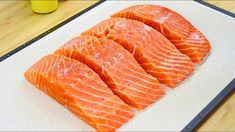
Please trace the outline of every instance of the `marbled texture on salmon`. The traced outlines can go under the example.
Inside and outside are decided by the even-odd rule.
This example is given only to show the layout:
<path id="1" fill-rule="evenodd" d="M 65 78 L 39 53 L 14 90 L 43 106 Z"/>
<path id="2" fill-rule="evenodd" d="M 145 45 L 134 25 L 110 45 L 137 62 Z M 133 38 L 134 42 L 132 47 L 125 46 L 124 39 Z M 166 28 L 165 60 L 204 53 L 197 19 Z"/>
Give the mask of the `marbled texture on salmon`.
<path id="1" fill-rule="evenodd" d="M 151 5 L 145 4 L 147 5 L 137 5 L 129 7 L 118 12 L 112 15 L 112 17 L 122 17 L 126 18 L 140 21 L 152 27 L 160 32 L 164 35 L 183 53 L 190 57 L 193 62 L 198 64 L 202 62 L 208 54 L 211 48 L 209 41 L 206 38 L 201 32 L 197 29 L 187 20 L 182 16 L 176 12 L 165 7 L 164 7 L 157 5 Z"/>
<path id="2" fill-rule="evenodd" d="M 103 21 L 83 32 L 79 36 L 72 39 L 63 45 L 52 54 L 43 57 L 24 73 L 25 78 L 36 87 L 57 101 L 93 127 L 98 131 L 115 131 L 120 127 L 131 119 L 135 114 L 135 109 L 142 111 L 165 95 L 165 91 L 160 85 L 160 83 L 172 88 L 176 87 L 194 71 L 195 64 L 202 63 L 211 49 L 210 43 L 203 34 L 181 15 L 165 7 L 145 4 L 146 5 L 136 5 L 122 10 L 114 14 L 110 18 Z"/>
<path id="3" fill-rule="evenodd" d="M 54 52 L 80 61 L 87 65 L 99 74 L 100 76 L 106 83 L 114 92 L 116 94 L 123 100 L 128 104 L 140 110 L 144 109 L 164 95 L 164 90 L 160 86 L 159 82 L 153 77 L 145 72 L 132 55 L 131 53 L 130 53 L 119 44 L 111 40 L 104 38 L 99 38 L 92 36 L 82 35 L 84 36 L 79 36 L 71 40 Z"/>
<path id="4" fill-rule="evenodd" d="M 148 73 L 152 75 L 158 79 L 160 83 L 162 83 L 170 87 L 174 87 L 184 80 L 187 76 L 191 74 L 194 69 L 194 65 L 190 59 L 190 58 L 183 54 L 166 38 L 160 33 L 154 29 L 143 23 L 133 20 L 122 18 L 109 18 L 99 23 L 81 34 L 86 35 L 93 35 L 99 37 L 105 37 L 111 39 L 120 44 L 126 49 L 133 54 L 136 59 L 139 63 L 145 70 Z"/>
<path id="5" fill-rule="evenodd" d="M 96 73 L 84 64 L 76 60 L 71 59 L 64 56 L 51 54 L 44 57 L 37 62 L 29 69 L 25 72 L 25 76 L 28 81 L 41 90 L 56 100 L 89 124 L 99 131 L 114 131 L 125 123 L 134 116 L 133 110 L 111 91 L 107 86 L 100 78 Z"/>

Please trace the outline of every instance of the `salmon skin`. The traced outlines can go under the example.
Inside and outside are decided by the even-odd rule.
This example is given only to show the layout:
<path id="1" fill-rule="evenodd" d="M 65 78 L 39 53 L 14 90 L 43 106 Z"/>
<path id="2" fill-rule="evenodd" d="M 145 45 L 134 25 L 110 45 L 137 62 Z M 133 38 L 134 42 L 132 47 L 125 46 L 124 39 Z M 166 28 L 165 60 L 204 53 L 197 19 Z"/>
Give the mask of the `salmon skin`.
<path id="1" fill-rule="evenodd" d="M 80 61 L 87 65 L 100 75 L 100 76 L 113 91 L 117 95 L 128 104 L 140 110 L 144 109 L 164 95 L 164 90 L 160 86 L 159 82 L 153 77 L 145 72 L 132 55 L 131 53 L 130 53 L 119 44 L 111 40 L 104 38 L 99 38 L 92 36 L 82 35 L 84 36 L 79 36 L 71 40 L 54 52 Z"/>
<path id="2" fill-rule="evenodd" d="M 36 63 L 28 70 L 24 74 L 26 79 L 35 86 L 56 100 L 82 119 L 89 124 L 99 131 L 114 131 L 125 123 L 134 116 L 133 109 L 126 104 L 110 90 L 107 86 L 100 78 L 96 73 L 84 64 L 78 61 L 68 58 L 64 56 L 51 54 L 46 56 L 41 59 Z"/>
<path id="3" fill-rule="evenodd" d="M 200 64 L 205 58 L 209 52 L 211 48 L 209 41 L 206 38 L 201 32 L 197 29 L 187 20 L 182 16 L 174 11 L 171 10 L 167 8 L 157 5 L 135 5 L 120 11 L 112 15 L 112 17 L 122 17 L 126 18 L 140 21 L 152 27 L 160 32 L 164 35 L 183 53 L 190 57 L 193 62 L 197 64 Z"/>
<path id="4" fill-rule="evenodd" d="M 183 54 L 166 38 L 162 34 L 150 27 L 141 22 L 133 20 L 122 18 L 110 18 L 101 22 L 93 27 L 82 33 L 84 35 L 93 35 L 99 37 L 105 37 L 111 39 L 120 44 L 126 49 L 133 54 L 135 58 L 144 69 L 148 73 L 152 75 L 158 79 L 160 83 L 164 84 L 171 88 L 175 87 L 177 85 L 184 80 L 187 76 L 191 74 L 194 69 L 194 65 L 190 58 Z"/>

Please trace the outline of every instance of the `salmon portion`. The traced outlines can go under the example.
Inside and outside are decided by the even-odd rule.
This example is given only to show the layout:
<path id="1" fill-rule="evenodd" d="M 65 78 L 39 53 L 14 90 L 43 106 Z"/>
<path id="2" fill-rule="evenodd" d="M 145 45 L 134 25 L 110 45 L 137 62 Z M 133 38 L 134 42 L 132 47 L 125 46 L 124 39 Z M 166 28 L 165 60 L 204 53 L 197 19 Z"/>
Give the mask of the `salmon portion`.
<path id="1" fill-rule="evenodd" d="M 112 15 L 112 17 L 122 17 L 135 20 L 140 21 L 152 27 L 160 32 L 170 40 L 180 51 L 188 56 L 193 62 L 198 64 L 202 62 L 208 54 L 211 48 L 209 41 L 206 38 L 201 32 L 197 29 L 187 20 L 182 16 L 177 13 L 176 12 L 164 7 L 157 5 L 135 5 L 120 11 Z"/>
<path id="2" fill-rule="evenodd" d="M 125 123 L 135 115 L 131 107 L 126 104 L 110 90 L 107 86 L 100 78 L 96 73 L 84 64 L 78 61 L 68 58 L 64 56 L 51 54 L 46 56 L 41 59 L 25 72 L 25 77 L 28 81 L 67 108 L 86 122 L 92 126 L 99 131 L 114 131 Z"/>
<path id="3" fill-rule="evenodd" d="M 113 91 L 117 95 L 128 104 L 140 110 L 144 109 L 164 95 L 165 91 L 161 88 L 157 79 L 146 73 L 131 54 L 119 44 L 111 40 L 104 38 L 98 38 L 93 36 L 83 35 L 84 36 L 79 36 L 71 40 L 54 52 L 80 61 L 87 65 L 100 75 L 100 76 Z"/>
<path id="4" fill-rule="evenodd" d="M 126 49 L 133 54 L 135 58 L 144 69 L 148 73 L 152 75 L 158 79 L 160 83 L 164 84 L 171 88 L 175 87 L 177 85 L 181 82 L 190 74 L 191 74 L 194 69 L 194 65 L 190 58 L 178 51 L 176 47 L 166 38 L 162 34 L 150 27 L 141 22 L 123 18 L 111 18 L 105 20 L 84 32 L 81 34 L 86 35 L 93 35 L 99 37 L 105 37 L 113 40 L 121 45 Z M 126 60 L 129 61 L 129 59 Z"/>

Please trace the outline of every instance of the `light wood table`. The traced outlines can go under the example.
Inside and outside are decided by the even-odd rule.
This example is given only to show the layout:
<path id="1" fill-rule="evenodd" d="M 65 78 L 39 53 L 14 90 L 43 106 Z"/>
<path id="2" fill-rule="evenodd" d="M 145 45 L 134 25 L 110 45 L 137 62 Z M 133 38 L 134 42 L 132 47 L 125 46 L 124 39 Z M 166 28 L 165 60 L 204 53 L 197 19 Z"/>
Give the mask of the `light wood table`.
<path id="1" fill-rule="evenodd" d="M 16 48 L 21 45 L 42 33 L 48 30 L 58 24 L 74 15 L 97 2 L 98 1 L 90 0 L 92 1 L 87 0 L 81 1 L 83 0 L 67 0 L 59 3 L 59 7 L 55 12 L 48 14 L 39 14 L 32 12 L 29 1 L 21 0 L 7 0 L 5 1 L 1 1 L 0 4 L 0 56 L 1 56 Z"/>
<path id="2" fill-rule="evenodd" d="M 0 56 L 1 56 L 16 48 L 21 45 L 35 37 L 44 32 L 77 13 L 92 5 L 98 1 L 91 0 L 93 1 L 83 0 L 85 1 L 77 0 L 69 0 L 60 2 L 59 7 L 54 13 L 48 14 L 37 14 L 32 12 L 28 1 L 22 1 L 24 0 L 17 1 L 11 0 L 13 1 L 1 1 L 0 4 Z M 208 119 L 203 125 L 197 129 L 200 131 L 212 131 L 219 130 L 224 131 L 231 130 L 235 131 L 235 94 L 234 94 L 228 98 Z M 229 11 L 235 13 L 235 1 L 217 1 L 207 1 L 210 3 Z"/>

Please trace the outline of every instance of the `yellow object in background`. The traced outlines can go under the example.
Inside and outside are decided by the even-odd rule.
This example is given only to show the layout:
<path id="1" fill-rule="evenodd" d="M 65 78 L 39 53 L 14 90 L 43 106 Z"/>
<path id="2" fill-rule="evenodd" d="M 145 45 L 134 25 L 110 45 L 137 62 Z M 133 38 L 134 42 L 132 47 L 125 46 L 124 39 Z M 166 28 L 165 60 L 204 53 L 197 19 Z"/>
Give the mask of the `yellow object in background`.
<path id="1" fill-rule="evenodd" d="M 58 0 L 30 0 L 31 4 L 31 7 L 34 12 L 41 13 L 48 13 L 52 12 L 56 10 L 58 6 Z"/>

